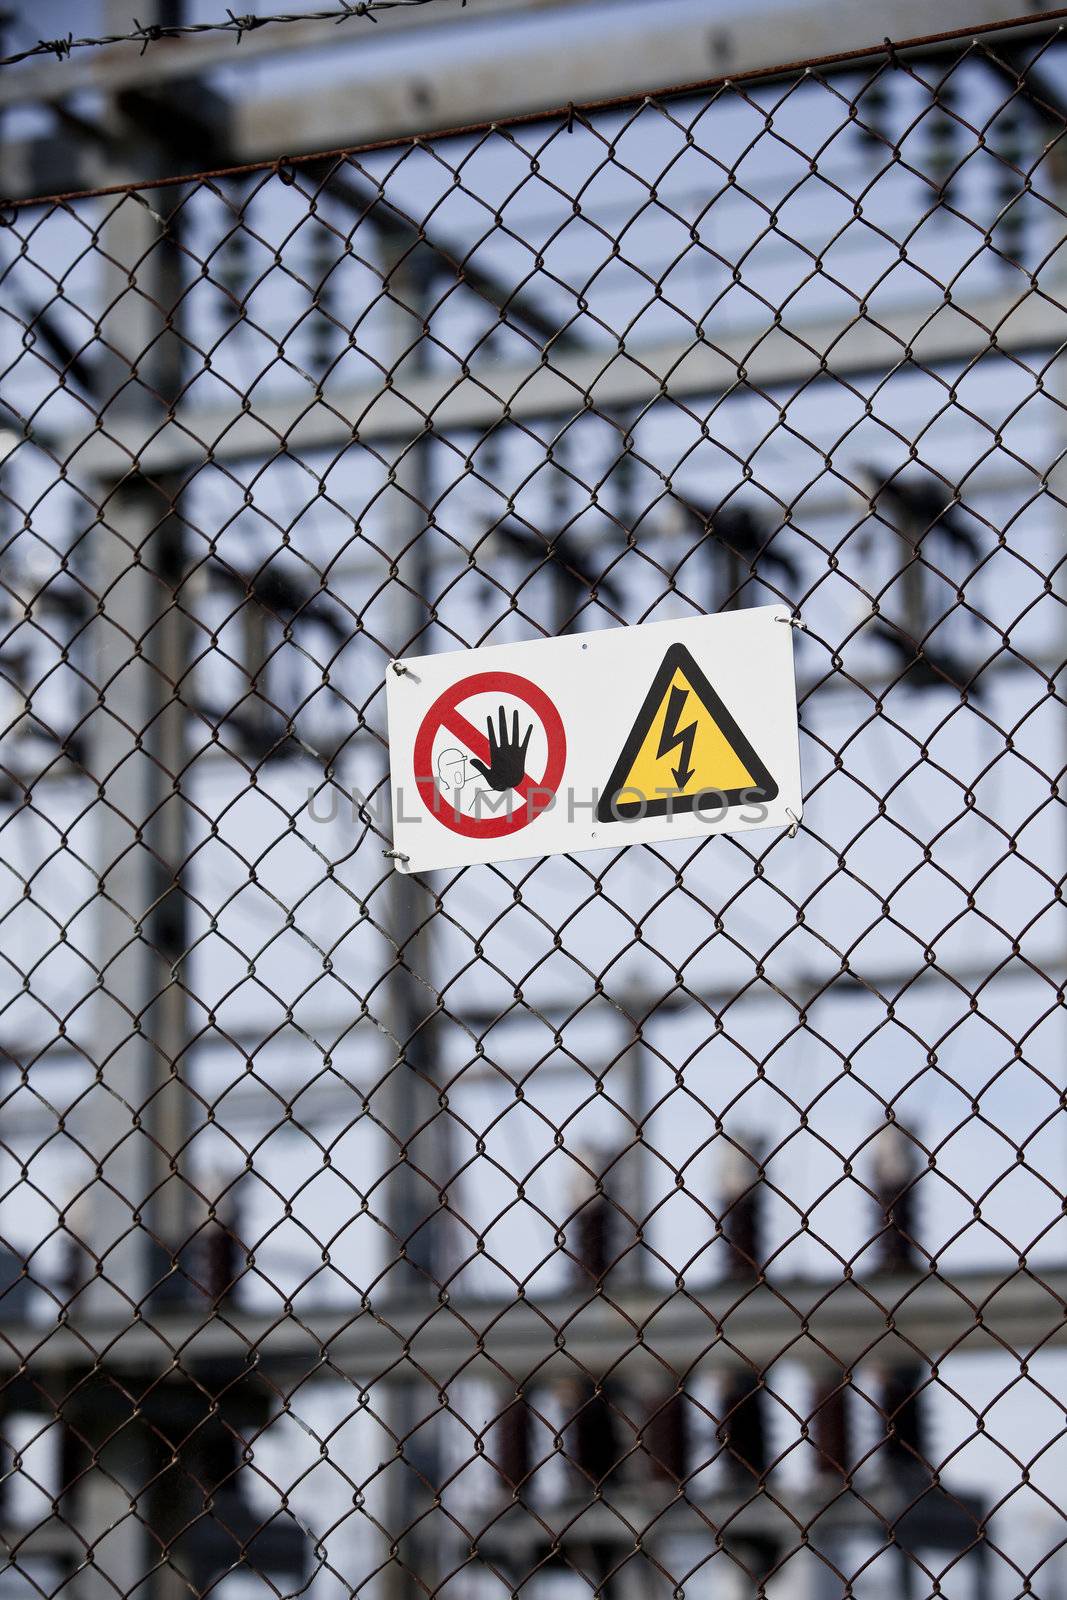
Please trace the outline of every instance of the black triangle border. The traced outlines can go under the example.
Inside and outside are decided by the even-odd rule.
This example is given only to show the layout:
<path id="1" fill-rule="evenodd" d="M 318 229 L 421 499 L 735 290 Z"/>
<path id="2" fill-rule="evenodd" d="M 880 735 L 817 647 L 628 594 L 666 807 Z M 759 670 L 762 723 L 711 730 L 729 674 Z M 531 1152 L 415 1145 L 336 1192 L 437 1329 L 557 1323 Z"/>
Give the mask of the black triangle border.
<path id="1" fill-rule="evenodd" d="M 780 788 L 687 648 L 676 641 L 669 647 L 642 704 L 596 809 L 598 821 L 634 820 L 690 812 L 711 806 L 767 803 L 777 798 Z M 682 669 L 695 692 L 755 781 L 742 789 L 697 791 L 690 795 L 663 796 L 645 801 L 627 801 L 615 806 L 614 798 L 621 790 L 677 669 Z"/>

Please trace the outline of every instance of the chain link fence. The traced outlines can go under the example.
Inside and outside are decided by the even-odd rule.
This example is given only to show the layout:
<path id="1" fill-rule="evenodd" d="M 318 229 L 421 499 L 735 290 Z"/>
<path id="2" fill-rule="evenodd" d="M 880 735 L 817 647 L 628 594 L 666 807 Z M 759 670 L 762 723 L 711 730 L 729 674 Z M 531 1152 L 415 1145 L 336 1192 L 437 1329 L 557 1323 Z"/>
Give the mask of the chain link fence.
<path id="1" fill-rule="evenodd" d="M 1067 1286 L 1063 874 L 1065 108 L 1067 56 L 1054 27 L 945 42 L 602 109 L 250 170 L 14 206 L 2 217 L 2 622 L 0 1229 L 3 1597 L 313 1594 L 320 1597 L 953 1597 L 1063 1596 Z M 384 679 L 391 658 L 774 602 L 795 614 L 806 801 L 803 828 L 406 877 L 391 865 Z"/>

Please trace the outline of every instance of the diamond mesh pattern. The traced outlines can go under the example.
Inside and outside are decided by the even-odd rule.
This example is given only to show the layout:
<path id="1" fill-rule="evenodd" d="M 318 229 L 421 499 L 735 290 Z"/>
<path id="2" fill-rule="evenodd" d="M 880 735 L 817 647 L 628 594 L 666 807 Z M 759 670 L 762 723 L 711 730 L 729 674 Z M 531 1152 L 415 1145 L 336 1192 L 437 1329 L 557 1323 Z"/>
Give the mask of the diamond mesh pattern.
<path id="1" fill-rule="evenodd" d="M 120 1596 L 259 1591 L 364 1597 L 1051 1596 L 1064 1594 L 1065 1334 L 1063 639 L 1064 52 L 1053 31 L 1000 37 L 392 148 L 10 209 L 0 230 L 3 376 L 0 1234 L 4 1594 Z M 803 829 L 404 878 L 390 864 L 384 678 L 390 658 L 774 601 L 795 612 L 806 805 Z"/>

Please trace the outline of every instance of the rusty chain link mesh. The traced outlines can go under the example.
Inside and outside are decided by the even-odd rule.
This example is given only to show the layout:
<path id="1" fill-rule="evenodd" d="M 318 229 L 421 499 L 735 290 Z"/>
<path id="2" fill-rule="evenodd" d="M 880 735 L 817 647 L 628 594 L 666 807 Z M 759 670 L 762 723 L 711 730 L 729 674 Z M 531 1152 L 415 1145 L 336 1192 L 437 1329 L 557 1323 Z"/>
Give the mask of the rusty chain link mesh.
<path id="1" fill-rule="evenodd" d="M 1051 31 L 998 35 L 534 123 L 148 188 L 14 207 L 3 218 L 2 640 L 2 1299 L 3 1596 L 229 1594 L 408 1597 L 1065 1596 L 1066 1273 L 1062 871 L 1065 183 L 1067 56 Z M 806 807 L 803 829 L 402 878 L 390 869 L 384 677 L 390 658 L 777 601 L 795 608 Z"/>

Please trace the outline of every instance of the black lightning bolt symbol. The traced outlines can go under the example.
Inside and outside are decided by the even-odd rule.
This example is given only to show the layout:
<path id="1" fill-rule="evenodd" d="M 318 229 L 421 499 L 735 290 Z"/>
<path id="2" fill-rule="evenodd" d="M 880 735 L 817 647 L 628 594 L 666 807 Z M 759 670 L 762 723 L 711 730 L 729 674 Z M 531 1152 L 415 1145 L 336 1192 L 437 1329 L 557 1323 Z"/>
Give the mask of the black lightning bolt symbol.
<path id="1" fill-rule="evenodd" d="M 670 692 L 667 710 L 657 752 L 657 760 L 679 746 L 682 752 L 680 764 L 672 770 L 678 789 L 683 791 L 693 775 L 694 769 L 688 766 L 697 729 L 696 719 L 680 730 L 677 725 L 682 714 L 689 694 L 689 689 L 673 685 Z"/>

